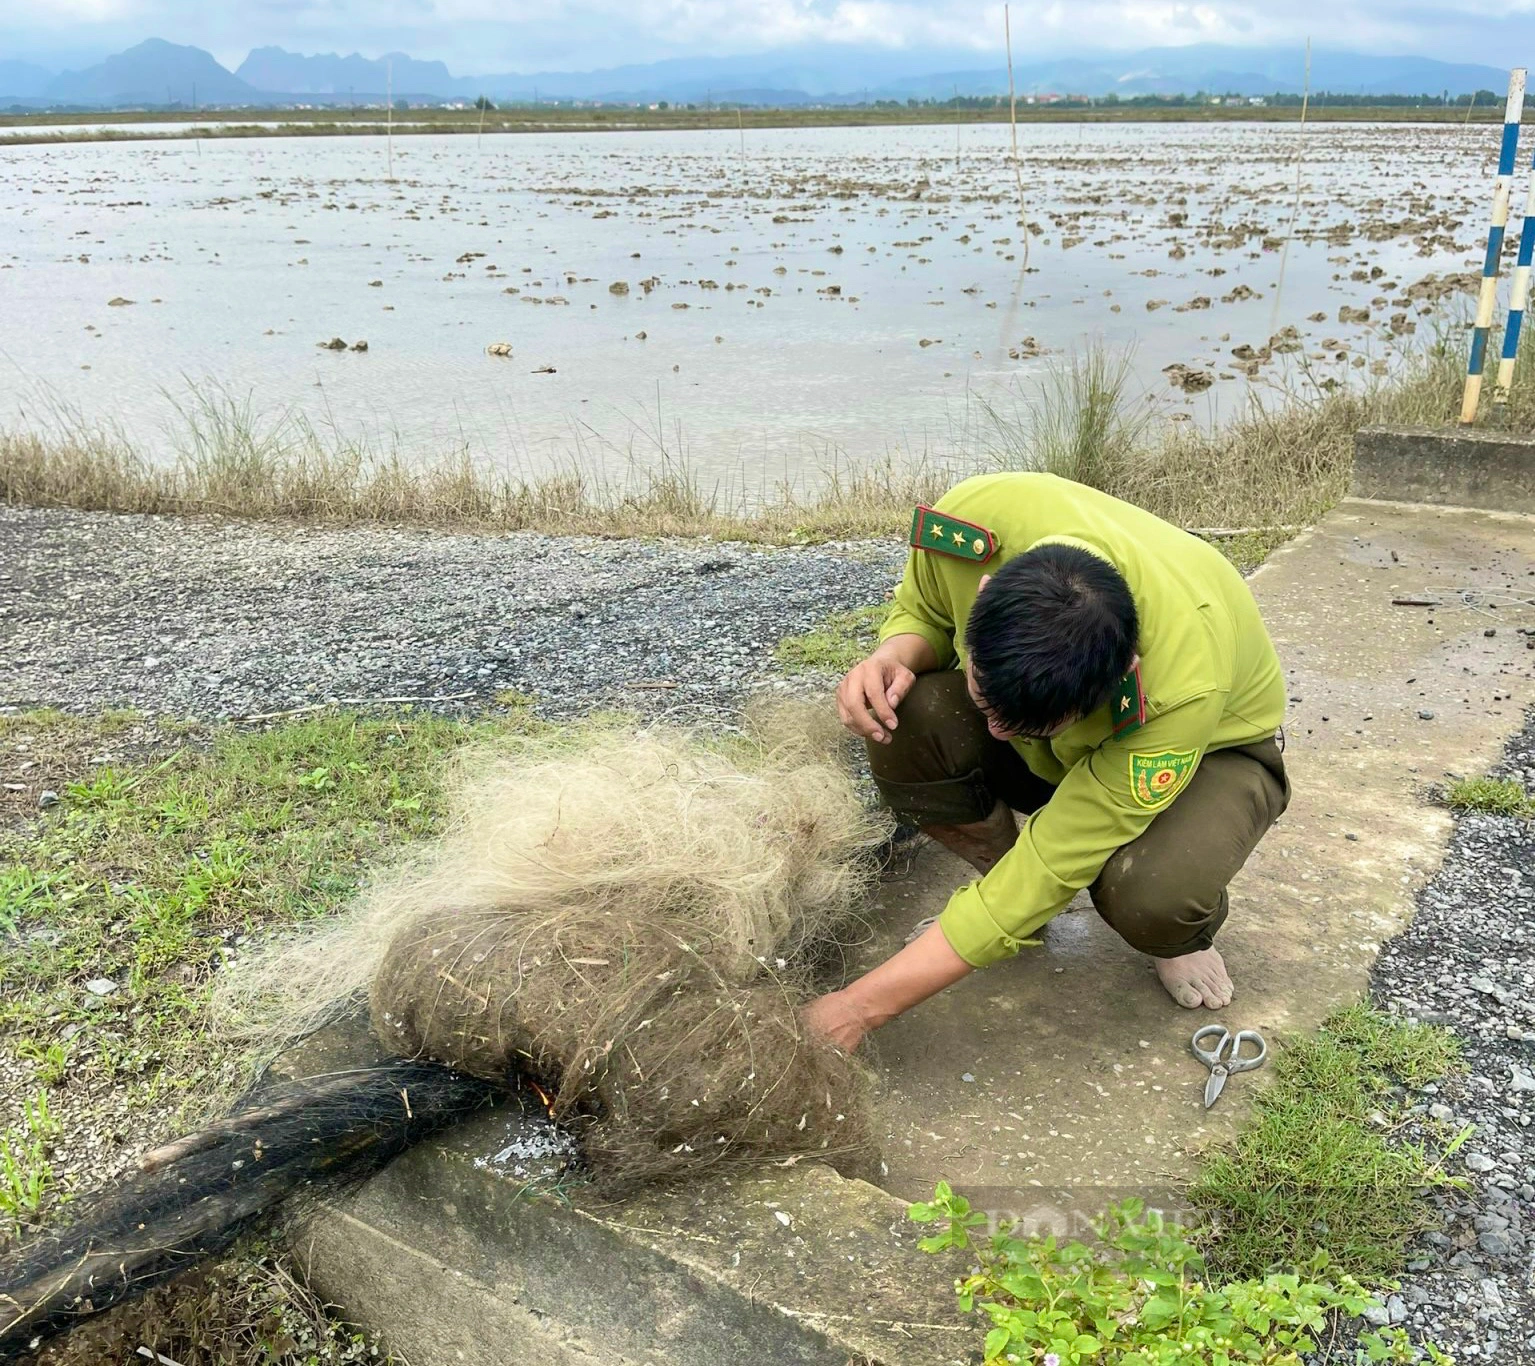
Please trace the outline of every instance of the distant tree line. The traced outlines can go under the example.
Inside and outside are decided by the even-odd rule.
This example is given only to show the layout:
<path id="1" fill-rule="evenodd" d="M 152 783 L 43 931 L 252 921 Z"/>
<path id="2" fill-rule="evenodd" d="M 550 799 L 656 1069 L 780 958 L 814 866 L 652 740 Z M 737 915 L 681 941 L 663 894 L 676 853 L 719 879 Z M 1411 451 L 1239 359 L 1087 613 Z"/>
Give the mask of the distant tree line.
<path id="1" fill-rule="evenodd" d="M 1280 93 L 1246 95 L 1233 92 L 1197 92 L 1193 94 L 1144 94 L 1125 96 L 1112 93 L 1098 97 L 1028 91 L 1017 94 L 1018 104 L 1036 107 L 1048 99 L 1048 108 L 1074 107 L 1181 108 L 1255 99 L 1276 107 L 1300 107 L 1305 98 L 1302 94 Z M 1308 97 L 1311 106 L 1338 107 L 1450 107 L 1489 106 L 1500 104 L 1504 97 L 1488 90 L 1451 97 L 1445 91 L 1437 94 L 1366 94 L 1343 91 L 1312 92 Z M 888 110 L 913 109 L 999 110 L 1009 107 L 1008 95 L 986 95 L 902 100 L 884 99 L 864 102 L 863 107 Z"/>

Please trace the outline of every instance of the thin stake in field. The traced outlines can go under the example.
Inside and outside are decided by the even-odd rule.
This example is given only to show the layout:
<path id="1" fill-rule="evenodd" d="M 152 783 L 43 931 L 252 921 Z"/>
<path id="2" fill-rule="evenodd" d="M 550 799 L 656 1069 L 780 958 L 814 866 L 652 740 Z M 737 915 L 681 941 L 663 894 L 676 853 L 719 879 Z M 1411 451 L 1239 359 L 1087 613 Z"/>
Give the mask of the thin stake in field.
<path id="1" fill-rule="evenodd" d="M 1296 173 L 1295 194 L 1282 248 L 1277 282 L 1269 332 L 1272 338 L 1278 333 L 1281 304 L 1283 293 L 1289 248 L 1294 232 L 1301 200 L 1304 153 L 1304 140 L 1309 104 L 1309 86 L 1311 67 L 1311 39 L 1309 35 L 1306 40 L 1303 95 L 1300 119 L 1296 160 Z"/>
<path id="2" fill-rule="evenodd" d="M 1022 271 L 1026 271 L 1028 266 L 1030 244 L 1024 193 L 1018 151 L 1016 124 L 1016 103 L 1010 33 L 1010 6 L 1004 4 L 1004 20 L 1009 86 L 1009 97 L 1012 165 L 1019 199 L 1023 249 Z"/>
<path id="3" fill-rule="evenodd" d="M 1482 281 L 1475 321 L 1460 420 L 1462 424 L 1474 423 L 1479 405 L 1488 342 L 1496 304 L 1497 277 L 1508 216 L 1511 180 L 1514 170 L 1525 94 L 1526 68 L 1515 68 L 1511 73 Z"/>
<path id="4" fill-rule="evenodd" d="M 392 112 L 393 108 L 392 93 L 392 60 L 386 63 L 386 130 L 388 165 L 388 179 L 391 184 L 394 180 L 392 166 Z"/>
<path id="5" fill-rule="evenodd" d="M 1530 179 L 1524 209 L 1515 271 L 1513 275 L 1509 308 L 1503 336 L 1502 350 L 1493 395 L 1494 406 L 1500 408 L 1507 404 L 1513 381 L 1524 313 L 1527 305 L 1532 267 L 1535 256 L 1535 157 L 1532 157 Z"/>

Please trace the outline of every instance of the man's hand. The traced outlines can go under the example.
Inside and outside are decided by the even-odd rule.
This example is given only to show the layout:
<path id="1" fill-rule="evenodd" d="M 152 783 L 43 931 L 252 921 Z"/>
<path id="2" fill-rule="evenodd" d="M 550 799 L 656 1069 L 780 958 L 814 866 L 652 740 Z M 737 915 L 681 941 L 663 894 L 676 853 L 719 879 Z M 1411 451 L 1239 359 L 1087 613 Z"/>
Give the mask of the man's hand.
<path id="1" fill-rule="evenodd" d="M 855 1051 L 871 1026 L 858 1003 L 844 991 L 835 991 L 814 1000 L 801 1010 L 801 1020 L 806 1030 L 849 1052 Z"/>
<path id="2" fill-rule="evenodd" d="M 949 946 L 940 925 L 936 923 L 886 962 L 844 988 L 816 999 L 802 1009 L 800 1019 L 806 1030 L 852 1052 L 866 1034 L 969 974 L 974 969 Z"/>
<path id="3" fill-rule="evenodd" d="M 844 677 L 837 690 L 837 705 L 841 723 L 857 736 L 888 744 L 897 723 L 896 708 L 911 689 L 917 673 L 930 671 L 937 666 L 937 658 L 929 641 L 918 635 L 904 634 L 891 637 Z"/>

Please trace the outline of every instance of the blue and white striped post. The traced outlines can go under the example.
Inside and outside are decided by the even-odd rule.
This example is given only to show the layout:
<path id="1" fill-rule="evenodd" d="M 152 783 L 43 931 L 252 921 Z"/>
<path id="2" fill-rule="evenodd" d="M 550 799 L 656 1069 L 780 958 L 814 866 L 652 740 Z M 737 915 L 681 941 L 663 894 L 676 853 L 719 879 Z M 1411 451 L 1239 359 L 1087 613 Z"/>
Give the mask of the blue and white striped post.
<path id="1" fill-rule="evenodd" d="M 1516 68 L 1511 73 L 1492 214 L 1460 420 L 1464 424 L 1473 423 L 1477 414 L 1489 337 L 1496 303 L 1497 277 L 1508 216 L 1511 184 L 1517 153 L 1517 147 L 1524 102 L 1526 69 Z"/>
<path id="2" fill-rule="evenodd" d="M 1512 281 L 1510 304 L 1503 337 L 1502 350 L 1493 396 L 1494 405 L 1501 406 L 1507 403 L 1512 386 L 1524 314 L 1528 302 L 1532 265 L 1535 260 L 1535 158 L 1532 158 L 1530 179 L 1524 208 L 1516 267 Z"/>

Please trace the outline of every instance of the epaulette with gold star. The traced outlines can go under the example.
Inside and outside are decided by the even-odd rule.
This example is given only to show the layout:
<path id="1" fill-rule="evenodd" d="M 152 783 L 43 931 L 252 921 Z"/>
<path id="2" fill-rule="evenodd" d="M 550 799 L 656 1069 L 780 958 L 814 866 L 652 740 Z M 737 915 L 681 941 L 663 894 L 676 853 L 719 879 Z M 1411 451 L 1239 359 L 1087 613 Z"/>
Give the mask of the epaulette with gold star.
<path id="1" fill-rule="evenodd" d="M 915 508 L 908 544 L 915 548 L 975 563 L 984 563 L 996 553 L 997 545 L 995 535 L 986 528 L 939 512 L 925 505 Z"/>
<path id="2" fill-rule="evenodd" d="M 1122 679 L 1111 702 L 1112 718 L 1112 732 L 1115 738 L 1120 738 L 1139 730 L 1146 722 L 1146 701 L 1138 662 Z"/>

